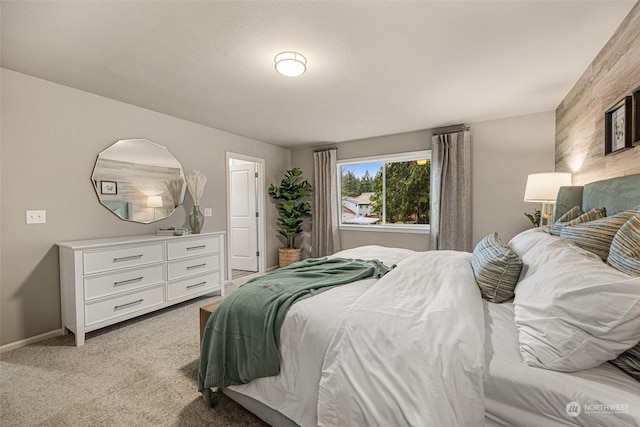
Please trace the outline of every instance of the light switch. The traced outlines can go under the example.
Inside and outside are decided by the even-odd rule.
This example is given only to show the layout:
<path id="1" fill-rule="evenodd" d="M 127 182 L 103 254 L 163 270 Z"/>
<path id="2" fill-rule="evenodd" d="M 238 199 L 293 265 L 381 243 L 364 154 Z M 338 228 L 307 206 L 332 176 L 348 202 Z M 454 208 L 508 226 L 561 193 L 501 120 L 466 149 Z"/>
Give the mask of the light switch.
<path id="1" fill-rule="evenodd" d="M 212 208 L 204 208 L 204 215 L 205 217 L 209 217 L 212 216 Z"/>
<path id="2" fill-rule="evenodd" d="M 42 224 L 46 223 L 46 210 L 27 210 L 26 213 L 26 223 L 29 224 Z"/>

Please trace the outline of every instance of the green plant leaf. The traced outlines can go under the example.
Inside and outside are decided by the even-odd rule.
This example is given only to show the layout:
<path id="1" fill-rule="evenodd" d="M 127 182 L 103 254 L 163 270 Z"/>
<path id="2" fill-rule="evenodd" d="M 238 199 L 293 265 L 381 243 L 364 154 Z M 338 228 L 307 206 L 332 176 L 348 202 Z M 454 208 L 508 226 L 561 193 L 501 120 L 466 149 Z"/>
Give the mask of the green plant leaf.
<path id="1" fill-rule="evenodd" d="M 287 238 L 287 248 L 294 248 L 295 239 L 302 231 L 303 218 L 307 218 L 311 217 L 311 203 L 302 199 L 312 194 L 312 187 L 309 182 L 301 178 L 303 173 L 301 169 L 297 168 L 293 168 L 284 172 L 284 175 L 279 186 L 270 183 L 268 190 L 268 195 L 275 201 L 278 214 L 277 224 L 279 228 L 278 233 Z"/>

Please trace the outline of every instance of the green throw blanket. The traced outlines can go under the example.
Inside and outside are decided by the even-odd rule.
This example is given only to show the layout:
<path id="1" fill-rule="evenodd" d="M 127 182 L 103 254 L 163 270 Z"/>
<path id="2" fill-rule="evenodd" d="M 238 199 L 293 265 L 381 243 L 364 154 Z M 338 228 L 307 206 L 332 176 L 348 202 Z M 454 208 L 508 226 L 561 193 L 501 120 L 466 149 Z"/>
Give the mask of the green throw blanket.
<path id="1" fill-rule="evenodd" d="M 280 330 L 289 307 L 296 302 L 340 285 L 367 278 L 381 277 L 391 270 L 378 260 L 361 260 L 338 258 L 313 258 L 304 260 L 255 278 L 245 283 L 223 300 L 211 315 L 206 325 L 202 342 L 198 383 L 198 390 L 202 393 L 207 404 L 211 406 L 210 387 L 222 387 L 247 383 L 256 378 L 278 375 L 280 366 L 279 343 Z"/>

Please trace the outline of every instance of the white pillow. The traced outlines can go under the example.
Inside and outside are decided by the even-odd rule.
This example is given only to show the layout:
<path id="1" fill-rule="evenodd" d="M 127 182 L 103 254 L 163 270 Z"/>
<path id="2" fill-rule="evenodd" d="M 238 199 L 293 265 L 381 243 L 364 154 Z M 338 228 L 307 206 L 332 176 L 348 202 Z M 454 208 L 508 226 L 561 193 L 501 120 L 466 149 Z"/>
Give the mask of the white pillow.
<path id="1" fill-rule="evenodd" d="M 520 349 L 525 365 L 570 372 L 591 368 L 613 359 L 640 341 L 640 278 L 630 276 L 618 271 L 604 263 L 599 257 L 558 237 L 552 236 L 541 230 L 533 231 L 529 230 L 512 239 L 508 246 L 522 259 L 523 269 L 520 282 L 516 285 L 514 298 L 515 320 L 519 334 Z"/>

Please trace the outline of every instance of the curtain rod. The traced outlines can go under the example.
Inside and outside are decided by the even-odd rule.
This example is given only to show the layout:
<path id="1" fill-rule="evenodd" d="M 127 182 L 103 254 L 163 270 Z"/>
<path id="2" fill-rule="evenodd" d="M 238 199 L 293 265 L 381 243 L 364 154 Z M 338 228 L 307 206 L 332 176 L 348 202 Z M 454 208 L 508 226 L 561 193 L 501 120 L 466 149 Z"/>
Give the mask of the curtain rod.
<path id="1" fill-rule="evenodd" d="M 439 130 L 434 130 L 432 134 L 433 135 L 440 135 L 450 133 L 454 133 L 462 131 L 469 131 L 470 129 L 469 127 L 465 126 L 457 126 L 455 127 L 446 128 L 442 128 Z"/>
<path id="2" fill-rule="evenodd" d="M 324 147 L 312 150 L 314 151 L 312 152 L 319 152 L 333 150 L 337 150 L 337 147 L 333 146 L 329 146 L 331 147 Z"/>

